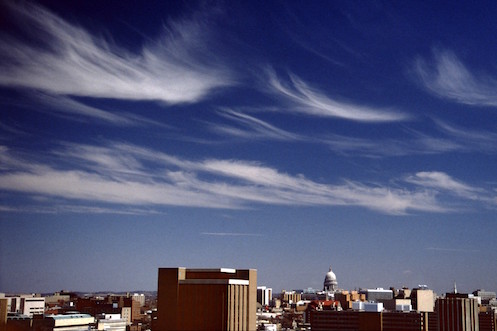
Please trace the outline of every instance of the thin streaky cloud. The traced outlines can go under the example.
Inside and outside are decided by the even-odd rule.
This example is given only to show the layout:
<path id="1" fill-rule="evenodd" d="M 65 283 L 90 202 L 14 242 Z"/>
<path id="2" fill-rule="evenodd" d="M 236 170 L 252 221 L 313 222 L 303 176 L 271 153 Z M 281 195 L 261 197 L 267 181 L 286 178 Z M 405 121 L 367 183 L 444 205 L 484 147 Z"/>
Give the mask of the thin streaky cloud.
<path id="1" fill-rule="evenodd" d="M 165 29 L 164 35 L 154 43 L 145 44 L 139 53 L 133 53 L 55 15 L 42 7 L 26 2 L 19 3 L 11 2 L 4 6 L 8 10 L 15 15 L 20 26 L 25 28 L 33 39 L 37 41 L 36 45 L 18 37 L 4 34 L 0 35 L 0 71 L 0 85 L 7 87 L 18 87 L 38 90 L 55 95 L 68 95 L 135 100 L 153 100 L 171 104 L 196 102 L 208 96 L 212 90 L 234 84 L 232 73 L 218 61 L 216 56 L 209 56 L 208 46 L 209 42 L 208 28 L 200 20 L 183 21 L 170 24 L 169 30 Z"/>
<path id="2" fill-rule="evenodd" d="M 23 135 L 27 135 L 28 133 L 19 128 L 18 129 L 18 125 L 14 126 L 10 125 L 0 122 L 0 131 L 2 131 L 12 135 L 18 135 L 16 136 Z"/>
<path id="3" fill-rule="evenodd" d="M 288 19 L 286 19 L 284 24 L 279 24 L 280 28 L 297 44 L 304 49 L 333 64 L 339 66 L 346 66 L 343 62 L 331 57 L 330 54 L 337 53 L 333 51 L 338 47 L 342 51 L 346 52 L 349 57 L 351 55 L 358 58 L 362 57 L 362 55 L 355 51 L 337 38 L 328 33 L 316 33 L 316 29 L 309 29 L 309 24 L 304 24 L 297 14 L 289 7 L 285 6 L 287 16 L 292 22 L 292 24 L 288 24 Z M 326 37 L 325 41 L 322 40 L 324 34 Z M 318 45 L 324 50 L 319 50 Z"/>
<path id="4" fill-rule="evenodd" d="M 136 114 L 113 112 L 108 111 L 84 104 L 69 97 L 65 96 L 44 94 L 44 93 L 31 94 L 33 100 L 41 105 L 44 105 L 49 108 L 51 113 L 60 114 L 73 120 L 76 120 L 80 118 L 97 120 L 99 122 L 120 126 L 141 126 L 152 125 L 165 127 L 164 124 L 148 119 Z M 68 114 L 77 116 L 67 116 Z"/>
<path id="5" fill-rule="evenodd" d="M 298 141 L 328 145 L 334 151 L 340 154 L 372 158 L 385 157 L 394 157 L 408 155 L 417 155 L 440 154 L 450 152 L 493 152 L 496 148 L 497 134 L 492 132 L 464 130 L 439 120 L 434 121 L 442 136 L 436 136 L 418 131 L 406 129 L 408 136 L 402 139 L 387 139 L 375 140 L 327 133 L 323 135 L 315 133 L 311 136 L 300 133 L 295 133 L 281 129 L 269 123 L 252 116 L 230 109 L 221 109 L 220 115 L 235 122 L 238 126 L 214 123 L 209 123 L 209 128 L 219 134 L 248 139 L 267 139 L 285 141 Z"/>
<path id="6" fill-rule="evenodd" d="M 236 123 L 240 127 L 236 127 L 231 125 L 225 125 L 217 123 L 212 123 L 210 126 L 213 131 L 241 138 L 247 138 L 249 139 L 260 138 L 287 141 L 294 141 L 302 139 L 299 135 L 280 129 L 264 121 L 257 118 L 231 109 L 223 108 L 218 113 L 222 116 Z"/>
<path id="7" fill-rule="evenodd" d="M 55 206 L 14 206 L 6 206 L 4 205 L 0 206 L 0 211 L 4 212 L 13 213 L 49 214 L 104 214 L 129 215 L 145 215 L 160 214 L 160 212 L 152 209 L 130 208 L 110 208 L 90 206 L 72 205 L 58 204 Z"/>
<path id="8" fill-rule="evenodd" d="M 482 189 L 473 187 L 455 179 L 443 172 L 433 171 L 427 171 L 423 172 L 419 172 L 414 175 L 406 177 L 406 181 L 420 186 L 443 190 L 450 192 L 462 197 L 473 200 L 478 198 L 479 194 L 483 193 Z"/>
<path id="9" fill-rule="evenodd" d="M 121 204 L 130 207 L 138 205 L 161 206 L 175 206 L 230 209 L 251 208 L 264 205 L 339 206 L 358 206 L 384 213 L 401 215 L 412 211 L 423 212 L 447 212 L 451 211 L 439 203 L 436 191 L 389 187 L 378 184 L 373 186 L 349 180 L 339 184 L 318 183 L 301 175 L 292 175 L 255 162 L 213 159 L 200 161 L 186 160 L 157 151 L 120 143 L 110 143 L 106 146 L 67 144 L 62 148 L 48 153 L 58 160 L 55 166 L 37 161 L 33 156 L 22 158 L 7 149 L 0 149 L 2 158 L 7 160 L 0 173 L 0 190 L 23 193 L 30 195 L 52 197 L 99 203 Z"/>
<path id="10" fill-rule="evenodd" d="M 442 132 L 446 133 L 449 136 L 454 140 L 458 140 L 462 144 L 467 146 L 468 150 L 475 151 L 479 151 L 483 152 L 492 153 L 497 149 L 497 134 L 493 132 L 482 130 L 477 131 L 459 127 L 439 120 L 435 120 L 435 122 Z"/>
<path id="11" fill-rule="evenodd" d="M 443 51 L 435 50 L 432 62 L 428 61 L 420 57 L 414 61 L 414 70 L 419 80 L 426 90 L 440 98 L 449 99 L 459 103 L 477 106 L 497 106 L 497 79 L 486 74 L 482 74 L 471 72 L 459 59 L 453 52 L 447 50 Z"/>
<path id="12" fill-rule="evenodd" d="M 456 142 L 448 138 L 433 137 L 425 134 L 418 133 L 408 139 L 387 139 L 373 140 L 364 138 L 352 137 L 334 134 L 328 134 L 324 137 L 315 140 L 329 146 L 334 151 L 341 154 L 372 158 L 385 157 L 396 157 L 408 155 L 438 154 L 456 151 L 466 151 L 467 147 L 460 143 Z"/>
<path id="13" fill-rule="evenodd" d="M 457 248 L 453 248 L 435 247 L 427 247 L 426 250 L 444 252 L 453 252 L 457 253 L 464 252 L 468 252 L 473 253 L 480 252 L 480 250 L 471 249 Z"/>
<path id="14" fill-rule="evenodd" d="M 289 75 L 290 79 L 284 82 L 273 69 L 266 70 L 267 82 L 263 89 L 269 89 L 278 99 L 289 104 L 288 110 L 291 111 L 308 115 L 322 117 L 331 117 L 363 122 L 390 122 L 407 120 L 408 116 L 402 112 L 391 109 L 383 109 L 372 107 L 356 105 L 352 103 L 334 100 L 323 93 L 313 88 L 296 76 L 292 74 Z"/>
<path id="15" fill-rule="evenodd" d="M 239 233 L 221 232 L 202 232 L 201 235 L 210 236 L 229 237 L 241 237 L 239 236 L 248 237 L 260 237 L 264 236 L 262 234 L 250 233 Z"/>
<path id="16" fill-rule="evenodd" d="M 479 152 L 480 153 L 494 153 L 497 148 L 497 134 L 493 132 L 482 130 L 476 131 L 458 127 L 440 120 L 434 119 L 436 131 L 429 133 L 424 132 L 407 128 L 405 130 L 406 136 L 401 138 L 378 139 L 374 140 L 364 138 L 347 136 L 335 134 L 327 134 L 321 137 L 316 137 L 314 141 L 329 145 L 332 150 L 340 154 L 374 158 L 381 157 L 392 157 L 408 155 L 424 155 L 450 153 L 452 152 L 467 153 Z"/>
<path id="17" fill-rule="evenodd" d="M 23 94 L 23 100 L 17 100 L 7 97 L 2 98 L 2 105 L 9 106 L 48 113 L 54 116 L 58 116 L 72 121 L 83 122 L 95 122 L 99 124 L 104 124 L 125 127 L 154 126 L 165 128 L 170 128 L 168 125 L 145 117 L 138 114 L 116 110 L 107 110 L 93 106 L 88 105 L 69 96 L 51 94 L 38 91 L 31 91 Z M 2 129 L 0 122 L 0 130 Z M 12 133 L 16 133 L 11 129 Z"/>

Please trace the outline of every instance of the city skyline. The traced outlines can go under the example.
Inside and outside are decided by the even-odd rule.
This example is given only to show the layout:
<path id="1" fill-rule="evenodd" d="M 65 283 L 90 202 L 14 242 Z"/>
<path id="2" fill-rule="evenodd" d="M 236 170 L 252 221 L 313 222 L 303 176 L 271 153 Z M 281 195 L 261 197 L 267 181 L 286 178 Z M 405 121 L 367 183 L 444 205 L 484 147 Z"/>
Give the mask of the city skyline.
<path id="1" fill-rule="evenodd" d="M 70 1 L 49 0 L 32 2 L 4 2 L 0 4 L 0 99 L 2 110 L 0 124 L 0 292 L 54 292 L 62 289 L 85 291 L 155 290 L 158 267 L 258 269 L 258 283 L 276 289 L 319 288 L 331 263 L 341 289 L 428 285 L 438 293 L 450 292 L 455 280 L 461 292 L 471 292 L 479 288 L 497 291 L 496 211 L 497 207 L 497 72 L 495 61 L 496 8 L 491 1 L 450 3 L 388 2 L 200 2 Z"/>

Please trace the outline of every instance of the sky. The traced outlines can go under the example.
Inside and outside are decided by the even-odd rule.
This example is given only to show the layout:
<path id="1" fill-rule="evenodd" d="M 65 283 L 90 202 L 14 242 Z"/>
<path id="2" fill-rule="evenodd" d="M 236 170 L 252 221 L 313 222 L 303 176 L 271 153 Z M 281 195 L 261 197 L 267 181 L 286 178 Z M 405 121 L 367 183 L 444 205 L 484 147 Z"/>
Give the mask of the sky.
<path id="1" fill-rule="evenodd" d="M 344 1 L 43 1 L 1 1 L 0 15 L 0 292 L 107 291 L 156 290 L 158 267 L 257 268 L 259 284 L 279 290 L 321 288 L 330 265 L 337 276 L 339 288 L 347 289 L 426 285 L 441 294 L 451 290 L 455 281 L 460 293 L 483 289 L 497 291 L 497 42 L 497 7 L 494 2 Z"/>

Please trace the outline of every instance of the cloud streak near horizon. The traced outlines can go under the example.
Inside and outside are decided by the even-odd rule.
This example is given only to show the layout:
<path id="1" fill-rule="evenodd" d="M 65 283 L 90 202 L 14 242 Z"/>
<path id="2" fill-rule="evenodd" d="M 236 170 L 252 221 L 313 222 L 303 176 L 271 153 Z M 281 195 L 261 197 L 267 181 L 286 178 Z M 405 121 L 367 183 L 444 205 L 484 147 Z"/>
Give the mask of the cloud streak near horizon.
<path id="1" fill-rule="evenodd" d="M 242 233 L 222 232 L 202 232 L 201 235 L 207 236 L 226 237 L 260 237 L 264 236 L 262 234 L 252 233 Z"/>
<path id="2" fill-rule="evenodd" d="M 32 89 L 55 95 L 80 96 L 134 100 L 153 100 L 169 104 L 192 103 L 207 97 L 210 91 L 235 84 L 232 73 L 212 56 L 207 46 L 209 35 L 205 26 L 194 20 L 173 23 L 155 42 L 146 44 L 137 52 L 132 52 L 106 40 L 102 37 L 93 35 L 82 27 L 69 23 L 36 4 L 26 2 L 18 3 L 11 2 L 3 6 L 18 19 L 19 24 L 35 42 L 3 33 L 0 37 L 0 71 L 0 85 L 7 87 Z"/>
<path id="3" fill-rule="evenodd" d="M 426 187 L 422 190 L 374 185 L 367 185 L 351 180 L 338 184 L 319 183 L 300 175 L 291 175 L 258 163 L 236 160 L 208 159 L 201 161 L 186 160 L 157 151 L 121 143 L 110 143 L 106 146 L 96 146 L 76 144 L 65 144 L 63 148 L 47 153 L 61 161 L 57 167 L 51 166 L 49 161 L 42 163 L 14 155 L 6 148 L 2 148 L 1 159 L 3 165 L 0 177 L 0 189 L 8 191 L 98 203 L 111 203 L 127 205 L 184 206 L 206 208 L 242 209 L 262 205 L 339 206 L 357 206 L 387 214 L 403 214 L 414 211 L 421 212 L 449 212 L 436 198 L 437 192 Z"/>

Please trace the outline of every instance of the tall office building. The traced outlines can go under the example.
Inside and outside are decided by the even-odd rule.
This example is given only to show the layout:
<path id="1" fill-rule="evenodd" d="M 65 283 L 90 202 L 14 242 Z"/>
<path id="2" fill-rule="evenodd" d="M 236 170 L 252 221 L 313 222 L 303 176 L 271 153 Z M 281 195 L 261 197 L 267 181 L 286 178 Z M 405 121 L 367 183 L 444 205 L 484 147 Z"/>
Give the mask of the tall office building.
<path id="1" fill-rule="evenodd" d="M 157 321 L 153 331 L 182 330 L 214 330 L 219 331 L 256 330 L 257 273 L 257 271 L 252 269 L 237 270 L 233 269 L 198 269 L 176 268 L 160 268 L 158 278 L 158 304 Z"/>
<path id="2" fill-rule="evenodd" d="M 479 309 L 477 299 L 467 294 L 447 293 L 445 298 L 439 298 L 436 302 L 436 311 L 438 318 L 438 331 L 451 331 L 455 330 L 462 331 L 479 331 L 479 321 L 478 317 Z"/>
<path id="3" fill-rule="evenodd" d="M 260 286 L 258 287 L 257 288 L 257 302 L 258 302 L 263 306 L 267 306 L 271 305 L 272 297 L 272 288 L 268 288 L 265 286 Z"/>

